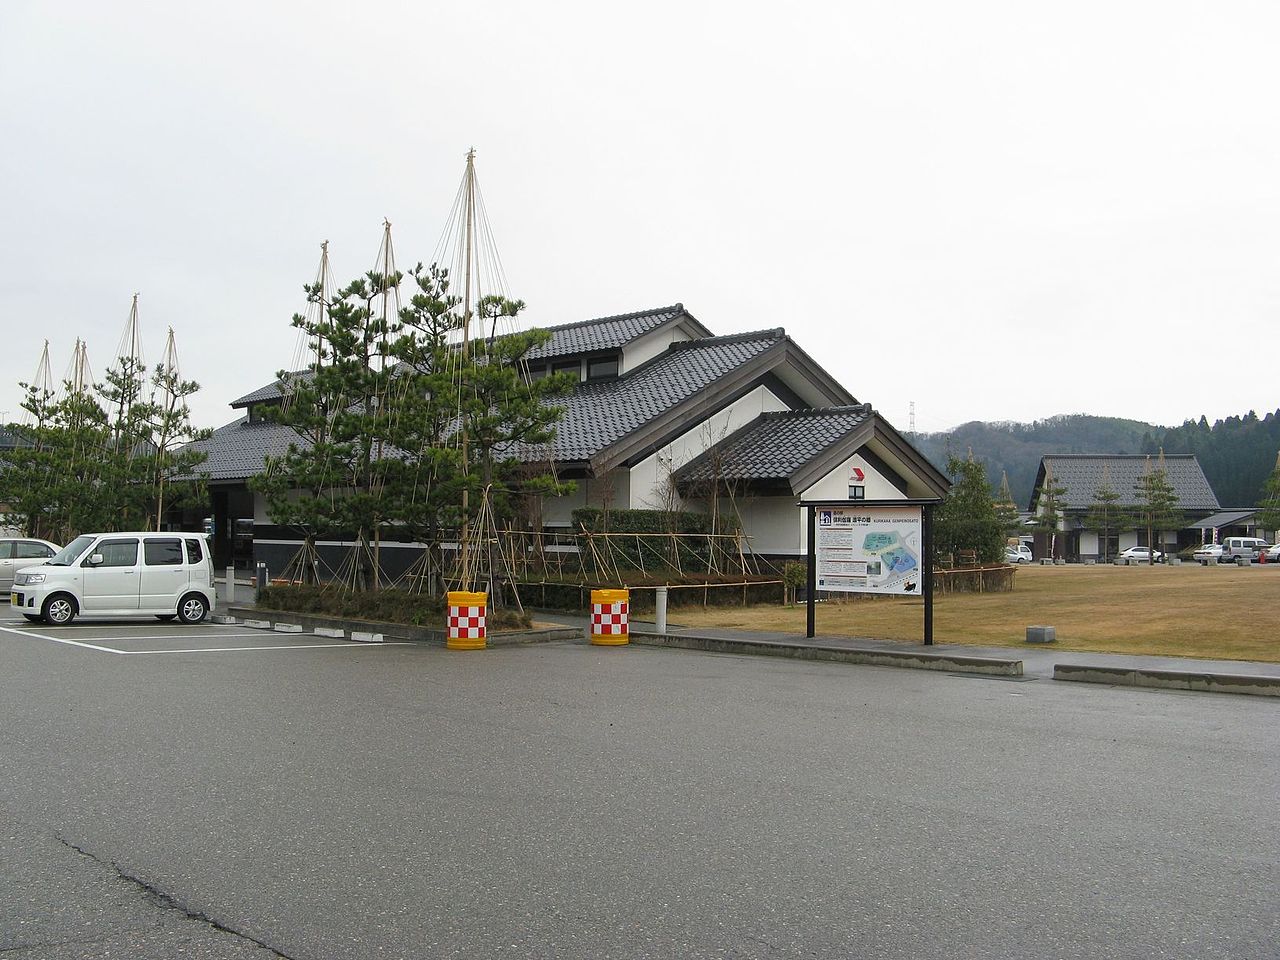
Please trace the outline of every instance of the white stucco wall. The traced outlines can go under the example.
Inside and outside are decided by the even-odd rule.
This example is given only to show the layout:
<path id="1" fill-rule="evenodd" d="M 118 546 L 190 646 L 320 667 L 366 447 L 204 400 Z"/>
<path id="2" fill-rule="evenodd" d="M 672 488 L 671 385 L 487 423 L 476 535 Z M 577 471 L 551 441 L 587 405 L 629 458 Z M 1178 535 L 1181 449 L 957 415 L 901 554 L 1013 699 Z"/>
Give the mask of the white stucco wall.
<path id="1" fill-rule="evenodd" d="M 625 373 L 666 351 L 671 344 L 689 340 L 690 336 L 678 328 L 673 327 L 663 329 L 640 338 L 626 345 L 623 349 L 619 373 Z"/>
<path id="2" fill-rule="evenodd" d="M 804 511 L 796 506 L 795 497 L 774 497 L 752 498 L 737 504 L 747 538 L 747 545 L 752 553 L 776 555 L 804 556 Z"/>
<path id="3" fill-rule="evenodd" d="M 848 498 L 848 487 L 852 484 L 862 484 L 865 488 L 865 500 L 903 499 L 905 495 L 877 471 L 861 456 L 855 454 L 822 478 L 801 494 L 801 500 L 843 500 Z M 855 479 L 854 468 L 861 469 L 865 477 L 860 481 Z"/>
<path id="4" fill-rule="evenodd" d="M 756 388 L 733 404 L 679 437 L 633 467 L 630 473 L 630 508 L 635 509 L 664 509 L 667 505 L 667 484 L 670 474 L 716 443 L 764 413 L 789 409 L 785 404 L 764 386 Z"/>
<path id="5" fill-rule="evenodd" d="M 626 508 L 629 502 L 630 479 L 625 468 L 610 472 L 607 478 L 576 480 L 577 488 L 572 495 L 565 497 L 549 498 L 544 501 L 542 519 L 544 526 L 570 526 L 572 511 L 585 506 L 602 507 L 607 499 L 612 508 Z"/>

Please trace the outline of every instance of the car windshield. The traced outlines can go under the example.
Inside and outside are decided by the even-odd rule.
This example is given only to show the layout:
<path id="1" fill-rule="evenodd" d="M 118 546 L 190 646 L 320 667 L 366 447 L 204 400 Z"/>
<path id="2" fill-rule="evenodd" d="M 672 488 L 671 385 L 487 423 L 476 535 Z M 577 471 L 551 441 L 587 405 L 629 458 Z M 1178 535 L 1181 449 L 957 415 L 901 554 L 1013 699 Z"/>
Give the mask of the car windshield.
<path id="1" fill-rule="evenodd" d="M 94 540 L 93 536 L 83 535 L 78 537 L 47 561 L 47 565 L 68 566 L 75 562 Z"/>

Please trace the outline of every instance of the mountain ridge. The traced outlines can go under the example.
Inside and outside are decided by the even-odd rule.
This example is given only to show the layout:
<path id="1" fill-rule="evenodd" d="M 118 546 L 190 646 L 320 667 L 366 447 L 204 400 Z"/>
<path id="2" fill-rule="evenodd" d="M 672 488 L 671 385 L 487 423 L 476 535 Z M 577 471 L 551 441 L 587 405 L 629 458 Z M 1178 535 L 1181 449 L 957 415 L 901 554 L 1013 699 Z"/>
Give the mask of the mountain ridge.
<path id="1" fill-rule="evenodd" d="M 1280 409 L 1259 418 L 1254 411 L 1209 423 L 1204 416 L 1173 428 L 1132 419 L 1067 413 L 1027 423 L 1012 421 L 970 421 L 946 431 L 908 434 L 913 444 L 937 467 L 944 470 L 948 455 L 967 456 L 969 451 L 986 466 L 988 481 L 997 492 L 1006 472 L 1013 499 L 1020 509 L 1027 509 L 1041 457 L 1050 454 L 1092 454 L 1101 455 L 1177 453 L 1195 453 L 1222 507 L 1247 507 L 1257 505 L 1262 485 L 1275 466 L 1280 448 Z"/>

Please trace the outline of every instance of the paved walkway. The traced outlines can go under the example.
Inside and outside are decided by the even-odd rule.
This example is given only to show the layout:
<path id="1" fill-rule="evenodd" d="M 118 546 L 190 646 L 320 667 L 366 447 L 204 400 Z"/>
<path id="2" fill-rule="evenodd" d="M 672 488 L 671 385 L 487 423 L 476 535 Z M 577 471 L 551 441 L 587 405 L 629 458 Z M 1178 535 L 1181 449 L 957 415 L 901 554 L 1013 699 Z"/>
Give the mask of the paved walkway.
<path id="1" fill-rule="evenodd" d="M 873 638 L 820 635 L 812 640 L 795 633 L 740 630 L 710 627 L 687 627 L 668 621 L 667 634 L 675 636 L 702 637 L 735 641 L 754 641 L 800 648 L 817 645 L 860 651 L 949 654 L 959 656 L 1022 660 L 1025 677 L 1052 678 L 1055 663 L 1127 669 L 1181 671 L 1272 677 L 1280 678 L 1280 663 L 1252 661 L 1232 661 L 1074 651 L 1051 644 L 1027 644 L 1016 646 L 991 646 L 911 643 Z M 590 618 L 560 611 L 530 610 L 537 620 L 587 630 Z M 220 581 L 216 614 L 226 614 L 228 605 L 252 606 L 254 602 L 253 586 L 237 583 L 235 600 L 229 605 Z M 637 633 L 656 633 L 653 621 L 632 620 L 632 630 Z"/>
<path id="2" fill-rule="evenodd" d="M 1025 676 L 1052 678 L 1054 664 L 1060 663 L 1128 669 L 1185 671 L 1276 677 L 1280 679 L 1280 663 L 1251 661 L 1231 661 L 1074 651 L 1051 644 L 1027 644 L 1015 646 L 991 646 L 911 643 L 873 638 L 820 635 L 811 640 L 800 634 L 783 632 L 753 631 L 708 627 L 685 627 L 668 621 L 668 635 L 765 642 L 801 648 L 818 644 L 852 650 L 949 654 L 963 656 L 1023 660 Z M 536 614 L 539 619 L 581 627 L 585 632 L 588 618 L 555 612 L 541 611 Z M 656 633 L 654 622 L 632 620 L 632 630 L 637 633 Z"/>

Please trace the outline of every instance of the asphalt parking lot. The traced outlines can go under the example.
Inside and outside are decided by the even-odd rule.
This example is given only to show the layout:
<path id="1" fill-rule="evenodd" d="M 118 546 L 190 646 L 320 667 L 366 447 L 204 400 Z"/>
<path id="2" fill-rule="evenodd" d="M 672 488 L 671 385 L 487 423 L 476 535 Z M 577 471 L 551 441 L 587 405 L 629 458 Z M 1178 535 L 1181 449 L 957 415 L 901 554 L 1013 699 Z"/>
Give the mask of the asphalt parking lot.
<path id="1" fill-rule="evenodd" d="M 77 623 L 58 629 L 14 619 L 0 615 L 0 755 L 8 786 L 0 795 L 0 953 L 7 957 L 662 957 L 1274 957 L 1280 954 L 1280 830 L 1280 704 L 1270 699 L 1006 680 L 663 649 L 562 643 L 462 653 L 416 644 L 377 646 L 211 625 Z"/>

